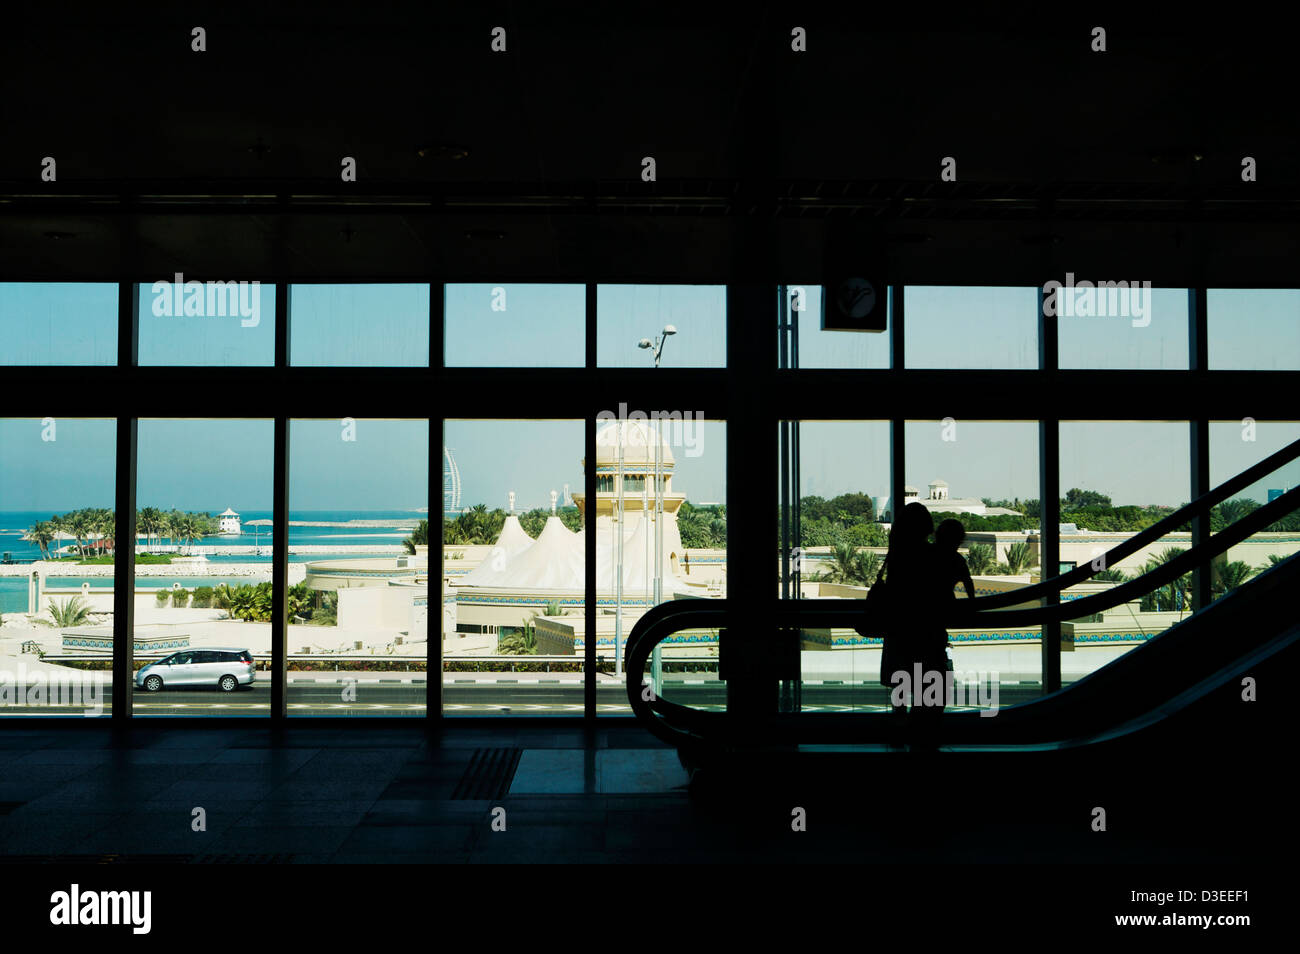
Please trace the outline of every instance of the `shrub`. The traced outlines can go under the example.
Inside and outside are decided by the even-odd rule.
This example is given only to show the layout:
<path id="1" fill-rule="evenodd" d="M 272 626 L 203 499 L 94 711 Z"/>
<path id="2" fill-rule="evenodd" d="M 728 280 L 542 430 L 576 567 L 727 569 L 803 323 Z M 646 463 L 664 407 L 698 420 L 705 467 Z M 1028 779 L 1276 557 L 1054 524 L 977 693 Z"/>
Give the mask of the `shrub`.
<path id="1" fill-rule="evenodd" d="M 156 605 L 160 608 L 166 606 L 170 598 L 169 590 L 163 589 L 159 589 L 155 595 Z"/>
<path id="2" fill-rule="evenodd" d="M 172 591 L 172 603 L 175 608 L 184 608 L 188 603 L 190 596 L 190 592 L 182 588 Z"/>
<path id="3" fill-rule="evenodd" d="M 194 589 L 191 605 L 195 608 L 207 608 L 211 607 L 214 595 L 213 587 L 201 586 Z"/>

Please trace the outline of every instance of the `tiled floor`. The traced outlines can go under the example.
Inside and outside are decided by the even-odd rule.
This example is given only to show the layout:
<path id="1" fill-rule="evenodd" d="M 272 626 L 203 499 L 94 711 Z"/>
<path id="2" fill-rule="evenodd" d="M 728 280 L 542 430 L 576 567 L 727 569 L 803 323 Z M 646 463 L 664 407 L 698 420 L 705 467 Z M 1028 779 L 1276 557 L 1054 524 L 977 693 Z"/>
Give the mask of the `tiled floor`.
<path id="1" fill-rule="evenodd" d="M 1075 765 L 1027 785 L 1026 764 L 934 755 L 921 760 L 878 757 L 832 763 L 817 777 L 789 764 L 751 771 L 730 787 L 691 799 L 687 775 L 675 753 L 632 725 L 601 727 L 477 723 L 432 733 L 411 724 L 224 728 L 143 726 L 116 735 L 101 727 L 0 726 L 0 861 L 34 861 L 56 856 L 125 860 L 317 862 L 578 862 L 835 861 L 1200 860 L 1232 849 L 1183 838 L 1168 812 L 1148 810 L 1134 823 L 1139 807 L 1167 804 L 1144 783 L 1122 773 L 1080 778 Z M 1089 808 L 1099 800 L 1112 807 L 1112 830 L 1101 838 L 1087 825 Z M 202 809 L 205 830 L 195 831 L 196 809 Z"/>

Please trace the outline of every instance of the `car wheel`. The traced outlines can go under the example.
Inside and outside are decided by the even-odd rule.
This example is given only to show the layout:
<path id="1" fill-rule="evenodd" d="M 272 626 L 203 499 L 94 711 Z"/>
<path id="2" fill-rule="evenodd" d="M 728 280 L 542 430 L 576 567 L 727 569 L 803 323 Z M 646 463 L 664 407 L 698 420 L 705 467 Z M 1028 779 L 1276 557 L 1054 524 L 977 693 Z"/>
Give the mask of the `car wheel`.
<path id="1" fill-rule="evenodd" d="M 233 692 L 238 686 L 238 680 L 232 675 L 227 675 L 222 677 L 219 683 L 219 688 L 225 692 Z"/>
<path id="2" fill-rule="evenodd" d="M 156 675 L 149 675 L 144 681 L 143 686 L 147 692 L 157 692 L 161 690 L 163 683 L 160 677 Z"/>

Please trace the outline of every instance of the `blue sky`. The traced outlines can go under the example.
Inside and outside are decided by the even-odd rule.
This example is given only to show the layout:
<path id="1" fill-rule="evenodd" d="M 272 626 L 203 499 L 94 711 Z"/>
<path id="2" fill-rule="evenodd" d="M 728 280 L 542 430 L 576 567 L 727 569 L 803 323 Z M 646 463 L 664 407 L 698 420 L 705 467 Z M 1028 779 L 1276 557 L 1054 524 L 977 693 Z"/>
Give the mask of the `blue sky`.
<path id="1" fill-rule="evenodd" d="M 270 504 L 270 421 L 142 422 L 139 498 L 164 507 L 262 509 Z M 448 365 L 562 366 L 582 363 L 585 293 L 581 285 L 447 285 L 445 303 Z M 339 421 L 295 424 L 293 442 L 294 509 L 424 507 L 425 427 L 419 422 L 359 422 L 356 442 L 341 442 Z M 323 285 L 291 288 L 292 364 L 384 365 L 426 363 L 429 285 Z M 911 367 L 1032 367 L 1037 359 L 1035 288 L 950 288 L 908 287 L 906 347 Z M 462 474 L 465 502 L 504 506 L 506 490 L 517 490 L 520 508 L 548 505 L 548 490 L 581 487 L 581 422 L 447 422 L 446 444 L 454 448 Z M 610 367 L 650 367 L 653 357 L 636 343 L 672 324 L 678 330 L 664 348 L 663 367 L 723 367 L 725 360 L 725 289 L 719 286 L 619 286 L 598 288 L 598 363 Z M 60 420 L 57 442 L 42 442 L 39 421 L 0 421 L 0 510 L 111 506 L 112 423 Z M 116 286 L 111 284 L 0 284 L 0 337 L 4 364 L 112 364 L 116 358 Z M 1119 503 L 1178 503 L 1188 498 L 1186 424 L 1118 423 L 1062 424 L 1062 485 L 1104 490 Z M 922 488 L 936 476 L 949 482 L 953 496 L 1037 496 L 1037 427 L 1031 422 L 958 422 L 955 441 L 943 441 L 939 422 L 912 422 L 908 428 L 907 480 Z M 1300 369 L 1300 290 L 1209 291 L 1209 346 L 1214 368 Z M 1186 291 L 1156 289 L 1147 328 L 1123 319 L 1060 319 L 1062 367 L 1181 368 L 1187 364 Z M 240 318 L 154 317 L 150 286 L 141 286 L 141 362 L 269 364 L 274 330 L 274 288 L 261 287 L 259 325 L 245 328 Z M 882 422 L 803 424 L 803 493 L 887 492 L 887 431 Z M 887 367 L 888 335 L 820 331 L 821 289 L 809 286 L 807 310 L 798 314 L 800 367 Z M 1218 480 L 1300 436 L 1297 423 L 1258 424 L 1254 442 L 1242 441 L 1238 422 L 1212 427 L 1212 466 Z M 679 457 L 676 486 L 696 501 L 724 499 L 725 424 L 706 424 L 702 457 Z M 1032 415 L 1030 401 L 1006 413 Z M 1300 483 L 1293 473 L 1277 485 Z"/>

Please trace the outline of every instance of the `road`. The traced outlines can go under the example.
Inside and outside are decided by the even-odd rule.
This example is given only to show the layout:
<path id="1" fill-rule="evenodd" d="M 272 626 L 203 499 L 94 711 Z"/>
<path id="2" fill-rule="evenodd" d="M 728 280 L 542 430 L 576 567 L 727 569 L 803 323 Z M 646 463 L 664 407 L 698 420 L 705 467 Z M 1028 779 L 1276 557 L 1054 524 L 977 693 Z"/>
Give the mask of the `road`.
<path id="1" fill-rule="evenodd" d="M 479 682 L 444 684 L 444 711 L 449 714 L 582 714 L 582 689 L 574 684 L 524 684 Z M 291 714 L 312 715 L 422 716 L 426 710 L 425 685 L 358 683 L 353 697 L 345 699 L 343 685 L 290 685 L 287 705 Z M 138 716 L 167 715 L 253 716 L 270 711 L 270 687 L 264 684 L 228 694 L 206 689 L 174 690 L 152 693 L 134 692 L 133 709 Z M 888 705 L 887 689 L 873 685 L 804 685 L 801 700 L 805 711 L 879 711 Z M 722 683 L 688 684 L 669 682 L 664 685 L 663 698 L 688 706 L 721 709 L 725 701 L 725 689 Z M 600 713 L 631 713 L 622 684 L 610 682 L 597 686 L 597 706 Z M 0 706 L 0 716 L 80 715 L 81 709 L 68 706 Z M 1004 706 L 1038 697 L 1037 686 L 1001 686 L 997 702 Z"/>

